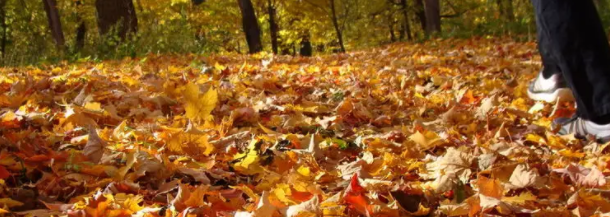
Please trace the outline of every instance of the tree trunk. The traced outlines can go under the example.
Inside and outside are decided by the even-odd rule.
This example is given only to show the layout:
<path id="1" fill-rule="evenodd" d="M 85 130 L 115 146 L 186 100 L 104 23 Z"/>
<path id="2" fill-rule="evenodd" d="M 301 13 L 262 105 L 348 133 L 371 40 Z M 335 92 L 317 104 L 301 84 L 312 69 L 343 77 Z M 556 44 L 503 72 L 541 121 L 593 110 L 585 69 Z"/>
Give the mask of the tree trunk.
<path id="1" fill-rule="evenodd" d="M 506 11 L 505 13 L 507 20 L 512 22 L 515 21 L 514 8 L 513 4 L 513 0 L 505 0 L 506 4 Z"/>
<path id="2" fill-rule="evenodd" d="M 393 22 L 389 22 L 389 28 L 390 38 L 391 42 L 396 42 L 396 36 L 394 32 L 394 24 Z M 403 39 L 404 37 L 403 35 L 403 31 L 400 31 L 399 33 L 400 35 L 400 39 Z"/>
<path id="3" fill-rule="evenodd" d="M 426 0 L 425 8 L 426 20 L 426 35 L 430 35 L 435 32 L 441 32 L 440 8 L 440 4 L 439 0 Z"/>
<path id="4" fill-rule="evenodd" d="M 0 0 L 0 28 L 2 28 L 2 37 L 0 43 L 0 51 L 2 54 L 2 59 L 4 62 L 4 58 L 6 53 L 7 36 L 7 32 L 6 13 L 5 8 L 6 2 L 9 0 Z"/>
<path id="5" fill-rule="evenodd" d="M 46 12 L 48 20 L 49 27 L 50 29 L 56 45 L 59 50 L 63 49 L 65 45 L 65 40 L 63 32 L 59 15 L 59 12 L 57 8 L 57 4 L 55 0 L 43 0 L 44 8 Z"/>
<path id="6" fill-rule="evenodd" d="M 241 11 L 242 17 L 242 21 L 243 29 L 245 34 L 249 49 L 249 53 L 257 53 L 262 51 L 261 34 L 257 19 L 251 0 L 237 0 Z"/>
<path id="7" fill-rule="evenodd" d="M 411 29 L 409 21 L 408 8 L 407 0 L 401 0 L 402 9 L 404 18 L 404 27 L 406 35 L 408 40 L 412 40 L 413 38 L 412 39 Z"/>
<path id="8" fill-rule="evenodd" d="M 345 52 L 346 51 L 343 40 L 342 33 L 339 27 L 337 15 L 336 16 L 335 0 L 329 0 L 330 5 L 331 9 L 332 17 L 332 21 L 337 35 L 339 46 L 340 44 L 340 50 L 341 52 Z"/>
<path id="9" fill-rule="evenodd" d="M 80 13 L 76 11 L 76 17 L 78 25 L 77 29 L 76 30 L 76 42 L 75 46 L 77 50 L 81 50 L 84 47 L 86 34 L 86 25 Z M 76 2 L 77 11 L 81 11 L 79 9 L 81 8 L 82 2 L 78 0 Z"/>
<path id="10" fill-rule="evenodd" d="M 275 8 L 272 4 L 272 0 L 268 0 L 268 12 L 270 29 L 270 33 L 272 48 L 274 54 L 278 54 L 278 34 L 279 28 L 275 20 L 276 13 L 276 9 Z"/>
<path id="11" fill-rule="evenodd" d="M 97 21 L 100 33 L 100 35 L 105 35 L 109 33 L 114 29 L 116 30 L 116 34 L 122 39 L 125 39 L 128 34 L 137 32 L 137 17 L 135 8 L 132 0 L 96 0 L 95 5 L 97 12 Z"/>
<path id="12" fill-rule="evenodd" d="M 400 25 L 399 24 L 399 29 L 398 34 L 399 32 L 398 39 L 398 40 L 402 40 L 401 41 L 405 38 L 405 35 L 404 26 Z M 392 36 L 394 33 L 394 28 L 396 24 L 396 22 L 392 21 L 389 25 L 391 33 L 391 38 L 394 36 Z"/>
<path id="13" fill-rule="evenodd" d="M 426 18 L 425 9 L 424 5 L 423 0 L 417 0 L 415 1 L 416 5 L 416 14 L 419 20 L 421 28 L 422 31 L 426 31 Z"/>
<path id="14" fill-rule="evenodd" d="M 494 0 L 496 1 L 497 9 L 498 7 L 499 18 L 501 19 L 505 18 L 505 11 L 504 7 L 503 0 Z"/>

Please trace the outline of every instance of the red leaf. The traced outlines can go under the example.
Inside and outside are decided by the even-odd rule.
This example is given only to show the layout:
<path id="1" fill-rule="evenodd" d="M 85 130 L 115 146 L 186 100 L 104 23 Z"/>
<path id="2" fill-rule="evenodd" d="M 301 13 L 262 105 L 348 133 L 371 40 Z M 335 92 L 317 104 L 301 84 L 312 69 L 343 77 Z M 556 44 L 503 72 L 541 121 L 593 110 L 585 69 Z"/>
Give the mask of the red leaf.
<path id="1" fill-rule="evenodd" d="M 359 183 L 359 181 L 357 173 L 355 173 L 352 177 L 350 183 L 350 188 L 346 191 L 348 191 L 348 193 L 356 194 L 360 194 L 365 192 L 365 190 Z"/>
<path id="2" fill-rule="evenodd" d="M 347 203 L 349 208 L 354 209 L 363 214 L 366 214 L 368 210 L 368 203 L 366 199 L 363 195 L 355 195 L 347 194 L 344 198 L 345 202 Z"/>
<path id="3" fill-rule="evenodd" d="M 11 176 L 9 175 L 11 174 L 4 166 L 0 165 L 0 179 L 6 179 Z"/>
<path id="4" fill-rule="evenodd" d="M 364 197 L 365 189 L 359 184 L 358 175 L 354 174 L 351 179 L 349 187 L 346 189 L 345 193 L 344 200 L 349 206 L 349 208 L 354 209 L 359 212 L 363 214 L 367 214 L 368 212 L 368 203 L 367 198 Z"/>

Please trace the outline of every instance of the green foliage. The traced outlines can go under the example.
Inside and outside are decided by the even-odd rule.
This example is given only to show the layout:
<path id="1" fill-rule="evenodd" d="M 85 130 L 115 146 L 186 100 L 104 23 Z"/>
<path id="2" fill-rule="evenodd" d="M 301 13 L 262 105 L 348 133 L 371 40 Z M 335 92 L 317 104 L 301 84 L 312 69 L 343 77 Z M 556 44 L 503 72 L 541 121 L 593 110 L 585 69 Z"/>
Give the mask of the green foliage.
<path id="1" fill-rule="evenodd" d="M 233 52 L 246 53 L 247 45 L 242 31 L 240 11 L 236 0 L 208 0 L 199 5 L 195 5 L 189 0 L 133 0 L 138 18 L 138 32 L 123 40 L 112 34 L 103 37 L 98 34 L 95 4 L 95 0 L 81 0 L 79 5 L 76 0 L 57 0 L 66 45 L 64 49 L 57 49 L 51 36 L 46 15 L 41 1 L 7 0 L 3 9 L 6 14 L 6 53 L 0 57 L 0 65 L 18 65 L 56 62 L 62 60 L 77 61 L 83 59 L 119 59 L 125 57 L 141 56 L 150 53 L 186 53 Z M 535 21 L 530 0 L 441 0 L 442 33 L 434 36 L 447 37 L 464 37 L 496 35 L 510 35 L 525 40 L 533 40 L 535 36 Z M 279 27 L 279 41 L 280 51 L 290 54 L 297 51 L 304 36 L 308 36 L 317 53 L 328 53 L 338 48 L 337 34 L 333 25 L 329 0 L 252 0 L 262 32 L 263 43 L 266 51 L 271 52 L 270 26 L 268 10 L 269 4 L 276 9 L 276 20 Z M 404 12 L 400 0 L 335 0 L 337 19 L 347 50 L 351 50 L 380 45 L 407 39 L 404 28 Z M 430 37 L 425 34 L 417 13 L 421 8 L 416 4 L 417 0 L 407 0 L 408 22 L 414 42 L 424 41 Z M 86 43 L 83 48 L 76 47 L 76 32 L 81 20 L 86 24 Z M 610 12 L 606 0 L 597 0 L 600 10 L 600 15 L 606 24 L 610 21 Z M 508 3 L 512 5 L 512 15 L 507 14 Z"/>

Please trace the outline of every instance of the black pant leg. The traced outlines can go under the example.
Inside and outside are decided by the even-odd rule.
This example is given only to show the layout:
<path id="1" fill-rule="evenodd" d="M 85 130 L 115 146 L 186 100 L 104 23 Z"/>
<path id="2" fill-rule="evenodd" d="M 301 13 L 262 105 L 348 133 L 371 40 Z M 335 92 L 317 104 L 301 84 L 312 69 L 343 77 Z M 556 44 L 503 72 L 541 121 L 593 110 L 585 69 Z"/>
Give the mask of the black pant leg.
<path id="1" fill-rule="evenodd" d="M 536 19 L 537 26 L 537 30 L 538 48 L 541 58 L 542 62 L 542 73 L 544 78 L 549 78 L 553 75 L 557 73 L 561 73 L 559 66 L 557 61 L 552 57 L 550 49 L 550 42 L 547 36 L 542 32 L 540 28 L 539 19 Z"/>
<path id="2" fill-rule="evenodd" d="M 558 62 L 559 68 L 575 96 L 580 116 L 584 119 L 594 121 L 605 118 L 610 114 L 610 48 L 602 24 L 592 0 L 532 0 L 536 14 L 539 31 L 548 39 L 550 56 Z"/>

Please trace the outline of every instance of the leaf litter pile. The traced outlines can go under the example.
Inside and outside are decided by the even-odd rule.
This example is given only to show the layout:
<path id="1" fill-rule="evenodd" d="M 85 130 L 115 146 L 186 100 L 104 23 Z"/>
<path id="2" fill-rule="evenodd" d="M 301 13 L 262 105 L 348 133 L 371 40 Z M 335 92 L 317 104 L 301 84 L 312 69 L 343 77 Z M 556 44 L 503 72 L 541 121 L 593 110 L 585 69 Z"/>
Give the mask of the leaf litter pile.
<path id="1" fill-rule="evenodd" d="M 552 118 L 570 116 L 575 110 L 571 102 L 543 103 L 529 100 L 524 92 L 541 67 L 535 43 L 522 43 L 504 39 L 439 40 L 418 44 L 397 44 L 365 51 L 310 58 L 266 55 L 152 56 L 143 59 L 62 65 L 38 68 L 30 67 L 0 69 L 0 215 L 35 216 L 63 215 L 78 216 L 473 216 L 481 215 L 526 216 L 608 216 L 610 212 L 610 189 L 605 177 L 609 170 L 610 154 L 607 145 L 554 134 L 550 126 Z"/>

